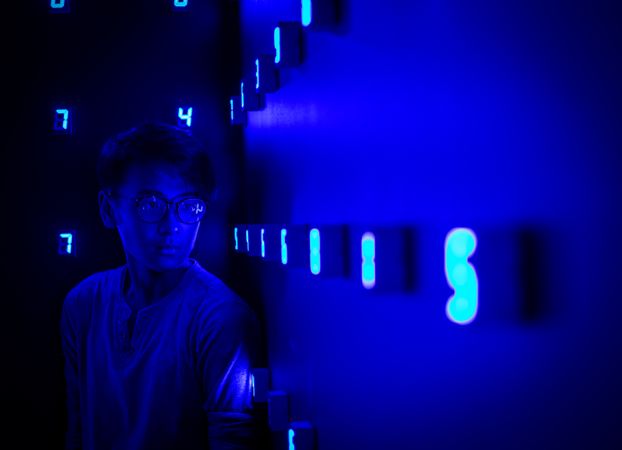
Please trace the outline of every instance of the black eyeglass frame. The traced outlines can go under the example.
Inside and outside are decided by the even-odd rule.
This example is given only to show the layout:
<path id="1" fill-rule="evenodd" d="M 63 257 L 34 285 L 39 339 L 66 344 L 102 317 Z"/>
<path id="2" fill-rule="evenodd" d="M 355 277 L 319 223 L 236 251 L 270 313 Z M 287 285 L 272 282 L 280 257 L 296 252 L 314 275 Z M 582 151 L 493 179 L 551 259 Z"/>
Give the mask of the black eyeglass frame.
<path id="1" fill-rule="evenodd" d="M 158 192 L 148 192 L 140 193 L 135 196 L 125 196 L 115 192 L 109 191 L 105 191 L 106 195 L 111 198 L 123 198 L 133 200 L 139 218 L 146 223 L 158 223 L 166 216 L 170 207 L 174 205 L 174 213 L 176 218 L 182 223 L 189 225 L 193 225 L 199 223 L 204 216 L 208 205 L 207 201 L 201 197 L 199 193 L 184 194 L 183 197 L 178 200 L 170 200 L 160 193 Z M 165 202 L 166 206 L 162 214 L 163 215 L 156 220 L 147 220 L 141 215 L 139 202 L 150 197 L 154 197 Z M 198 200 L 203 204 L 204 208 L 203 212 L 197 220 L 193 222 L 184 221 L 179 214 L 179 207 L 181 203 L 188 200 Z"/>

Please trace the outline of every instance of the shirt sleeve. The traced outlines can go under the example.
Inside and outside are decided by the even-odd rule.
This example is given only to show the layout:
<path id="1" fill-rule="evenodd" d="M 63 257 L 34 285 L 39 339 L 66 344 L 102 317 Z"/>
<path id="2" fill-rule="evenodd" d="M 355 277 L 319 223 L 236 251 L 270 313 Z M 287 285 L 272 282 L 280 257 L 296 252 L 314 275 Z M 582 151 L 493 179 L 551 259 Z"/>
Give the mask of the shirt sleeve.
<path id="1" fill-rule="evenodd" d="M 251 377 L 257 349 L 259 334 L 258 322 L 250 307 L 240 299 L 233 299 L 213 308 L 200 309 L 196 324 L 193 353 L 194 353 L 197 375 L 201 383 L 203 392 L 202 405 L 207 414 L 209 450 L 249 450 L 258 448 L 257 423 L 253 411 Z"/>
<path id="2" fill-rule="evenodd" d="M 80 407 L 79 390 L 78 367 L 78 354 L 77 349 L 78 341 L 77 322 L 71 311 L 75 298 L 72 291 L 66 297 L 63 304 L 60 323 L 61 344 L 64 357 L 64 370 L 66 385 L 67 429 L 65 435 L 65 449 L 70 450 L 81 449 L 81 434 Z"/>

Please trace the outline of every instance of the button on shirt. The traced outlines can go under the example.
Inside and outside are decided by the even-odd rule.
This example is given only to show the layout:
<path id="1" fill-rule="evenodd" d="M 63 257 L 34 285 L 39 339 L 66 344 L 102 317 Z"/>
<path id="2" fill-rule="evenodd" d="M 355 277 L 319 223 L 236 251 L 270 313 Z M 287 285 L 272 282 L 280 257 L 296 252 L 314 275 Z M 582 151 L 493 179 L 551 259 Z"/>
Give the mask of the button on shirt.
<path id="1" fill-rule="evenodd" d="M 127 265 L 94 274 L 82 281 L 69 292 L 64 301 L 60 325 L 67 387 L 68 428 L 66 436 L 66 448 L 121 450 L 194 449 L 256 449 L 256 425 L 252 409 L 251 372 L 259 340 L 259 329 L 256 317 L 248 305 L 220 280 L 200 266 L 196 260 L 191 260 L 191 264 L 174 290 L 158 301 L 137 311 L 133 328 L 129 327 L 132 311 L 122 295 L 122 287 L 128 274 Z"/>

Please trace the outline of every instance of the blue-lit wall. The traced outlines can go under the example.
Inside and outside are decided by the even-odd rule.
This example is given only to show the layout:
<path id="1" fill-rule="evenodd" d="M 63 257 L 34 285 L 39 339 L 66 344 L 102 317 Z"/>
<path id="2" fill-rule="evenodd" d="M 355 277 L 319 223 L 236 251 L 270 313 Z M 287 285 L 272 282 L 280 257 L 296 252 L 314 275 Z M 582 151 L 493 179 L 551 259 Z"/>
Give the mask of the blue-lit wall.
<path id="1" fill-rule="evenodd" d="M 413 230 L 413 291 L 382 294 L 366 291 L 356 277 L 317 278 L 306 270 L 288 268 L 240 254 L 240 264 L 249 264 L 263 305 L 272 388 L 288 392 L 291 419 L 309 421 L 316 430 L 318 449 L 480 449 L 621 448 L 620 416 L 622 363 L 619 288 L 622 183 L 620 179 L 620 16 L 605 2 L 506 1 L 354 1 L 340 2 L 342 17 L 339 25 L 323 30 L 304 29 L 304 62 L 300 66 L 280 69 L 281 89 L 266 95 L 266 109 L 248 112 L 248 126 L 234 125 L 244 130 L 246 215 L 237 220 L 251 224 L 345 224 L 352 230 L 375 226 Z M 452 292 L 445 279 L 443 246 L 446 233 L 460 225 L 476 231 L 479 246 L 471 259 L 479 279 L 479 314 L 470 325 L 456 325 L 445 316 L 445 305 Z M 300 21 L 300 1 L 241 1 L 242 68 L 251 75 L 258 54 L 273 52 L 273 30 L 278 21 Z M 390 270 L 402 270 L 396 259 Z"/>

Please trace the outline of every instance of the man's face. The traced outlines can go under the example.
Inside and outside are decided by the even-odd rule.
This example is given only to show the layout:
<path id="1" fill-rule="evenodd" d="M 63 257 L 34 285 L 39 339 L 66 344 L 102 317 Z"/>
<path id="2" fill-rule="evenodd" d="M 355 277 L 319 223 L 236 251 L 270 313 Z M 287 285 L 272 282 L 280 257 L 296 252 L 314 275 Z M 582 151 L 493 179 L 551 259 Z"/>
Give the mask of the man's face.
<path id="1" fill-rule="evenodd" d="M 175 206 L 170 204 L 163 218 L 156 223 L 148 223 L 141 219 L 133 197 L 144 194 L 153 193 L 173 201 L 182 199 L 197 191 L 185 181 L 174 167 L 163 163 L 153 163 L 146 166 L 131 166 L 126 173 L 125 181 L 116 192 L 121 197 L 113 199 L 117 228 L 128 260 L 132 259 L 149 269 L 160 272 L 180 267 L 186 262 L 194 246 L 200 223 L 188 224 L 181 222 L 175 213 Z"/>

